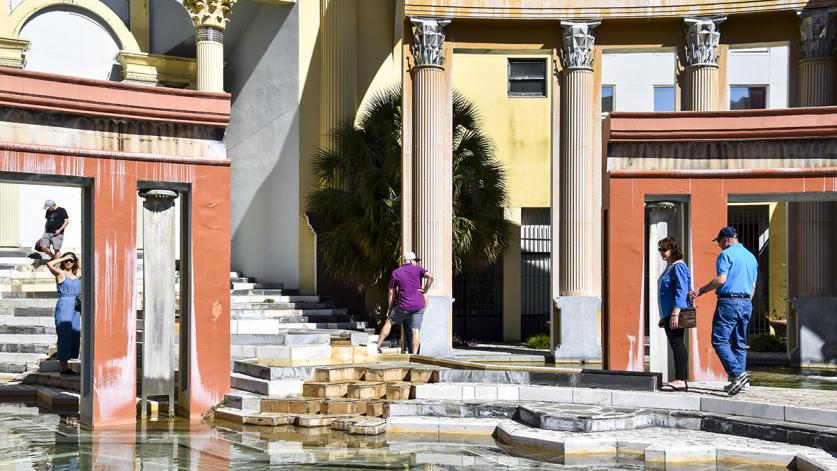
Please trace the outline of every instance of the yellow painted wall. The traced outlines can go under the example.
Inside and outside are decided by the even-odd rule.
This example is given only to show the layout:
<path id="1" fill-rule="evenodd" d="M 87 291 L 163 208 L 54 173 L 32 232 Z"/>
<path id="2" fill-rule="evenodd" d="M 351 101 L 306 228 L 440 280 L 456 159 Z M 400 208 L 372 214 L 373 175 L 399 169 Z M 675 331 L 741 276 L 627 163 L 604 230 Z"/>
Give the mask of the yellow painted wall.
<path id="1" fill-rule="evenodd" d="M 452 67 L 454 88 L 475 104 L 481 116 L 484 131 L 494 142 L 497 158 L 503 163 L 507 177 L 511 207 L 548 207 L 550 203 L 550 142 L 551 123 L 550 119 L 551 91 L 550 87 L 552 66 L 549 57 L 544 55 L 480 54 L 461 53 L 454 56 Z M 547 57 L 547 97 L 508 97 L 507 71 L 508 57 Z"/>
<path id="2" fill-rule="evenodd" d="M 315 281 L 315 244 L 314 237 L 305 220 L 304 215 L 307 197 L 317 185 L 311 167 L 311 159 L 320 143 L 320 137 L 329 130 L 320 130 L 320 53 L 319 48 L 320 6 L 317 0 L 298 1 L 299 17 L 300 151 L 300 173 L 299 236 L 300 240 L 299 257 L 300 289 L 305 293 L 314 293 Z M 400 83 L 400 66 L 401 60 L 400 31 L 395 31 L 395 6 L 391 0 L 358 0 L 357 47 L 357 87 L 356 94 L 360 103 L 374 91 Z"/>
<path id="3" fill-rule="evenodd" d="M 769 274 L 769 314 L 774 317 L 787 318 L 788 298 L 787 300 L 788 278 L 787 268 L 788 260 L 788 234 L 787 230 L 788 218 L 788 206 L 786 202 L 770 204 L 770 216 L 769 229 L 770 233 Z"/>

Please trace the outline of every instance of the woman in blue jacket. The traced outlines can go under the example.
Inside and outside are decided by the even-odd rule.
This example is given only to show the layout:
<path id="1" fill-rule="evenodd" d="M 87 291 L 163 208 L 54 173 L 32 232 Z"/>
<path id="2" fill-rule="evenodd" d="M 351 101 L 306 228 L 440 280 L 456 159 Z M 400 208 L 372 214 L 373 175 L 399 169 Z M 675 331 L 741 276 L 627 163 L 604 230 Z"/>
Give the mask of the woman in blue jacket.
<path id="1" fill-rule="evenodd" d="M 664 329 L 674 356 L 675 370 L 674 380 L 663 386 L 661 390 L 672 391 L 687 391 L 688 367 L 688 355 L 684 340 L 685 329 L 677 328 L 678 322 L 678 316 L 681 309 L 687 307 L 688 295 L 691 288 L 691 277 L 690 270 L 683 261 L 683 254 L 679 243 L 675 238 L 667 237 L 658 242 L 658 250 L 662 258 L 667 264 L 666 268 L 659 278 L 658 284 L 660 320 L 658 326 Z"/>

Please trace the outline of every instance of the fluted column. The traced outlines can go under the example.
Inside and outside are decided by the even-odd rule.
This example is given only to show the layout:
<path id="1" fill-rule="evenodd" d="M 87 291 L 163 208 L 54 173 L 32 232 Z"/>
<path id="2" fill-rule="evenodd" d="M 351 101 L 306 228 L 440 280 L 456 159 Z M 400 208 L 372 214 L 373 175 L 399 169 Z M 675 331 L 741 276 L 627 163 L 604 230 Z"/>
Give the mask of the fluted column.
<path id="1" fill-rule="evenodd" d="M 661 202 L 647 205 L 648 235 L 646 254 L 648 271 L 648 314 L 650 345 L 650 371 L 663 373 L 663 381 L 669 381 L 674 377 L 673 365 L 673 356 L 664 330 L 656 327 L 660 316 L 658 284 L 658 280 L 666 268 L 666 263 L 660 256 L 658 250 L 658 244 L 661 239 L 671 236 L 682 242 L 680 219 L 677 205 L 669 202 Z"/>
<path id="2" fill-rule="evenodd" d="M 791 296 L 802 297 L 812 297 L 833 296 L 831 267 L 834 253 L 831 243 L 823 243 L 823 241 L 833 241 L 836 234 L 834 228 L 833 211 L 835 204 L 831 202 L 801 202 L 789 204 L 789 220 L 794 228 L 791 260 L 794 268 L 790 276 L 795 277 L 795 291 Z M 834 104 L 834 72 L 835 26 L 834 17 L 824 9 L 800 12 L 800 34 L 801 44 L 799 66 L 799 106 L 804 107 L 829 106 Z"/>
<path id="3" fill-rule="evenodd" d="M 355 0 L 320 0 L 321 23 L 320 28 L 320 112 L 321 148 L 330 148 L 329 134 L 338 124 L 354 118 L 357 106 L 357 4 Z"/>
<path id="4" fill-rule="evenodd" d="M 19 247 L 19 185 L 2 183 L 0 186 L 0 247 Z"/>
<path id="5" fill-rule="evenodd" d="M 444 48 L 444 28 L 450 20 L 415 18 L 411 20 L 414 29 L 413 44 L 411 50 L 414 62 L 412 69 L 413 105 L 413 249 L 423 261 L 422 263 L 434 276 L 431 294 L 452 296 L 452 154 L 450 114 L 447 108 L 449 91 L 444 70 L 445 63 Z"/>
<path id="6" fill-rule="evenodd" d="M 717 26 L 727 18 L 718 17 L 714 18 L 685 18 L 686 30 L 686 95 L 683 101 L 683 109 L 690 111 L 711 111 L 719 109 L 718 97 L 719 93 L 719 76 L 717 47 L 721 38 Z"/>
<path id="7" fill-rule="evenodd" d="M 592 135 L 593 55 L 594 38 L 593 30 L 600 22 L 578 22 L 566 21 L 561 23 L 563 30 L 563 46 L 561 52 L 563 83 L 561 88 L 560 147 L 560 259 L 560 296 L 588 296 L 592 294 L 592 198 Z"/>
<path id="8" fill-rule="evenodd" d="M 197 89 L 201 91 L 224 92 L 223 75 L 224 60 L 223 37 L 223 32 L 229 20 L 229 15 L 237 0 L 184 0 L 183 4 L 189 12 L 196 30 L 197 56 Z"/>

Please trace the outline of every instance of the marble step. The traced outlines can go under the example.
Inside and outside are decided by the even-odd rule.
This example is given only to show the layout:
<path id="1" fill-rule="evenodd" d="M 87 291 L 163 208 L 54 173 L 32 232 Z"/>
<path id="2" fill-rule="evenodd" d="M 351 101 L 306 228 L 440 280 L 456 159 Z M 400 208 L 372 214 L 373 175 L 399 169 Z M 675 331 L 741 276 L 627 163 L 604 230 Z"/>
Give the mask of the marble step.
<path id="1" fill-rule="evenodd" d="M 340 316 L 346 316 L 348 311 L 345 309 L 331 308 L 333 309 L 260 309 L 256 310 L 248 309 L 231 309 L 231 319 L 249 320 L 252 319 L 269 319 L 291 317 L 301 317 L 316 318 Z"/>
<path id="2" fill-rule="evenodd" d="M 236 281 L 231 283 L 231 288 L 233 291 L 246 290 L 263 290 L 267 289 L 274 290 L 283 290 L 283 283 L 270 283 L 250 282 L 246 282 Z M 286 290 L 289 291 L 299 291 L 297 290 Z"/>
<path id="3" fill-rule="evenodd" d="M 0 352 L 0 364 L 24 364 L 37 366 L 40 360 L 46 358 L 47 354 L 32 353 L 4 352 Z"/>
<path id="4" fill-rule="evenodd" d="M 260 309 L 269 310 L 298 309 L 333 309 L 336 307 L 333 302 L 307 302 L 269 303 L 231 303 L 231 309 L 256 310 Z"/>
<path id="5" fill-rule="evenodd" d="M 37 318 L 54 318 L 56 300 L 49 300 L 50 307 L 20 307 L 11 309 L 11 315 L 14 317 L 19 317 L 24 318 L 28 317 Z M 8 315 L 3 307 L 0 310 L 4 315 Z"/>
<path id="6" fill-rule="evenodd" d="M 312 379 L 316 367 L 312 366 L 297 366 L 293 367 L 279 366 L 270 366 L 251 361 L 234 360 L 233 363 L 233 372 L 238 374 L 271 381 L 286 379 L 296 379 L 306 381 Z"/>
<path id="7" fill-rule="evenodd" d="M 343 327 L 347 328 L 342 330 L 357 330 L 357 328 L 364 329 L 360 325 L 365 323 L 353 323 L 344 321 L 332 322 L 316 322 L 317 319 L 313 319 L 305 317 L 288 317 L 290 318 L 250 319 L 239 319 L 233 318 L 231 321 L 231 333 L 236 334 L 277 334 L 292 328 L 296 329 L 299 324 L 315 324 L 318 328 L 337 329 Z M 286 320 L 290 320 L 287 322 L 282 322 Z"/>
<path id="8" fill-rule="evenodd" d="M 230 378 L 231 388 L 263 395 L 277 397 L 286 397 L 302 394 L 302 389 L 303 381 L 299 379 L 266 380 L 236 373 L 232 373 Z"/>
<path id="9" fill-rule="evenodd" d="M 0 352 L 11 353 L 31 353 L 44 355 L 48 355 L 49 351 L 51 345 L 55 345 L 55 341 L 48 343 L 41 342 L 37 343 L 26 343 L 4 342 L 0 342 Z M 43 337 L 49 337 L 48 335 Z"/>
<path id="10" fill-rule="evenodd" d="M 49 308 L 54 309 L 56 303 L 56 299 L 42 298 L 8 298 L 6 299 L 0 298 L 0 311 L 4 308 Z"/>
<path id="11" fill-rule="evenodd" d="M 332 348 L 330 345 L 271 345 L 253 346 L 231 345 L 230 350 L 232 358 L 256 358 L 260 360 L 268 361 L 278 366 L 300 366 L 314 364 L 322 364 L 331 360 Z"/>
<path id="12" fill-rule="evenodd" d="M 313 303 L 322 302 L 320 296 L 290 295 L 277 295 L 267 294 L 251 295 L 231 295 L 231 303 L 284 303 L 309 302 Z"/>
<path id="13" fill-rule="evenodd" d="M 0 333 L 17 333 L 24 334 L 29 333 L 36 334 L 47 333 L 54 333 L 55 329 L 55 325 L 54 316 L 25 316 L 27 317 L 8 315 L 0 315 Z M 43 331 L 44 327 L 46 329 L 52 329 L 52 332 L 48 330 Z"/>
<path id="14" fill-rule="evenodd" d="M 0 292 L 0 298 L 7 299 L 30 299 L 34 298 L 39 299 L 50 298 L 54 299 L 58 297 L 58 293 L 53 290 L 51 291 L 4 291 Z"/>
<path id="15" fill-rule="evenodd" d="M 274 334 L 231 334 L 231 345 L 325 345 L 329 344 L 331 334 L 314 331 L 288 331 Z"/>

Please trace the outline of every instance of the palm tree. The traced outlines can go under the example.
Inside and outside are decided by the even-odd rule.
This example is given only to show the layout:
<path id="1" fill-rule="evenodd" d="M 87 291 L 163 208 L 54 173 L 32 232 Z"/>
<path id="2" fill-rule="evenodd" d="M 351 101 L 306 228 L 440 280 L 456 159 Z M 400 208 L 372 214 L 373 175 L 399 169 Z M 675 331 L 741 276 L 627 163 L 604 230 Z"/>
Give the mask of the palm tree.
<path id="1" fill-rule="evenodd" d="M 318 213 L 332 228 L 317 239 L 328 274 L 347 284 L 361 286 L 384 285 L 400 259 L 401 203 L 401 155 L 402 93 L 398 86 L 374 95 L 363 109 L 355 126 L 350 121 L 332 130 L 329 148 L 318 149 L 312 166 L 321 185 L 307 198 L 308 211 Z M 453 102 L 453 258 L 455 272 L 483 267 L 498 260 L 506 251 L 511 224 L 504 217 L 507 195 L 505 176 L 500 164 L 495 158 L 492 142 L 479 128 L 478 114 L 473 104 L 455 92 Z"/>

